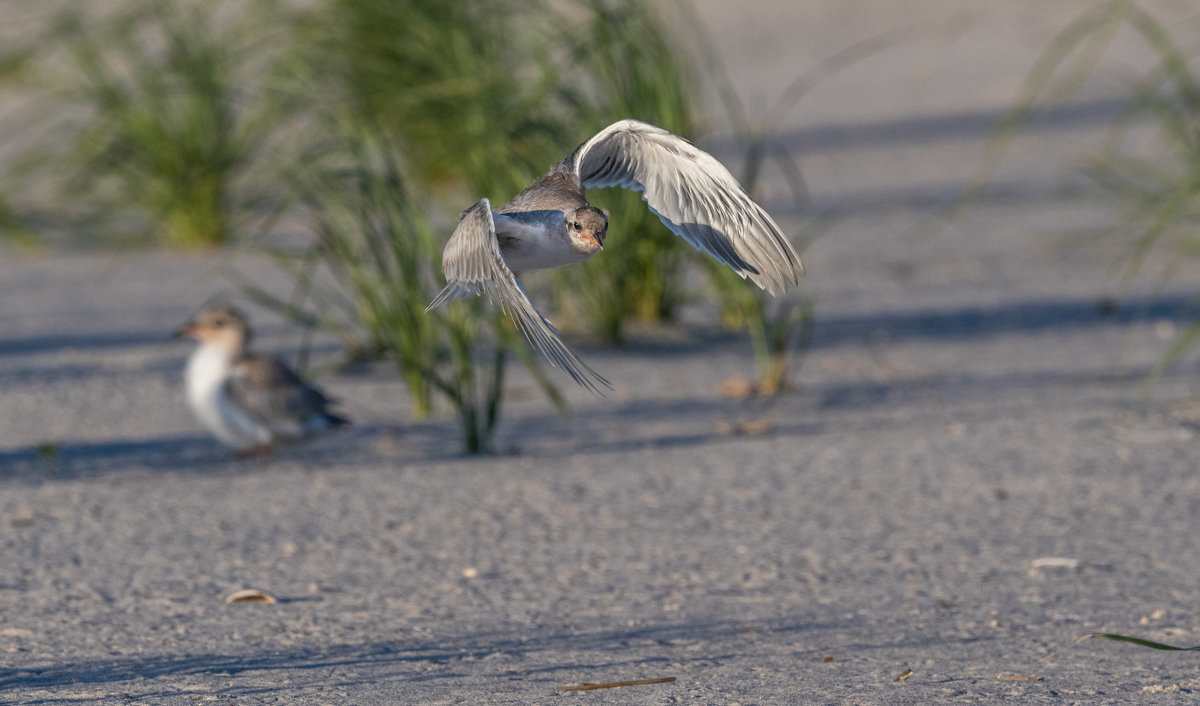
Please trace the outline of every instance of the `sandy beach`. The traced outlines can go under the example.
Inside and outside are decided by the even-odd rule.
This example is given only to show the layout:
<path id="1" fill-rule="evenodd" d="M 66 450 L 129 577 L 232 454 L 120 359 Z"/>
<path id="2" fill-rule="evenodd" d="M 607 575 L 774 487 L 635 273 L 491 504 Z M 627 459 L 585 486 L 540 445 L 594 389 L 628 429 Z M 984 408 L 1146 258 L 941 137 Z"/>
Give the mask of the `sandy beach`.
<path id="1" fill-rule="evenodd" d="M 1177 333 L 1195 319 L 1200 272 L 1159 252 L 1132 278 L 1115 267 L 1127 242 L 1105 237 L 1120 213 L 1083 172 L 1148 55 L 1132 36 L 1118 39 L 1083 90 L 1038 111 L 1005 153 L 976 205 L 956 218 L 941 217 L 966 193 L 988 142 L 1038 53 L 1088 2 L 765 2 L 743 5 L 705 0 L 696 3 L 749 115 L 761 115 L 795 78 L 857 42 L 893 32 L 896 41 L 819 81 L 786 116 L 772 144 L 797 158 L 809 195 L 797 204 L 778 169 L 768 169 L 760 198 L 790 233 L 825 224 L 801 253 L 808 273 L 798 292 L 815 304 L 812 348 L 794 364 L 797 392 L 769 401 L 724 397 L 721 383 L 755 374 L 747 337 L 712 328 L 710 312 L 692 311 L 679 329 L 641 332 L 619 350 L 572 338 L 571 345 L 616 388 L 602 399 L 561 380 L 571 413 L 560 417 L 521 370 L 512 376 L 495 456 L 461 456 L 454 420 L 413 421 L 405 389 L 388 363 L 353 366 L 319 378 L 356 425 L 263 463 L 235 460 L 188 415 L 180 379 L 190 346 L 167 335 L 209 297 L 236 290 L 222 272 L 230 252 L 2 252 L 0 273 L 0 702 L 27 704 L 668 704 L 1189 703 L 1200 689 L 1200 657 L 1080 636 L 1109 631 L 1184 646 L 1200 645 L 1200 575 L 1200 380 L 1193 351 L 1149 389 L 1142 385 Z M 259 349 L 293 361 L 301 332 L 253 306 Z M 698 144 L 734 161 L 741 147 L 713 98 Z M 278 599 L 274 604 L 226 604 L 228 594 L 252 587 Z M 269 287 L 287 282 L 249 256 L 236 262 Z M 562 692 L 561 686 L 674 678 L 670 682 Z M 1161 19 L 1190 17 L 1186 2 L 1156 2 Z M 318 338 L 314 363 L 337 359 L 335 342 Z"/>

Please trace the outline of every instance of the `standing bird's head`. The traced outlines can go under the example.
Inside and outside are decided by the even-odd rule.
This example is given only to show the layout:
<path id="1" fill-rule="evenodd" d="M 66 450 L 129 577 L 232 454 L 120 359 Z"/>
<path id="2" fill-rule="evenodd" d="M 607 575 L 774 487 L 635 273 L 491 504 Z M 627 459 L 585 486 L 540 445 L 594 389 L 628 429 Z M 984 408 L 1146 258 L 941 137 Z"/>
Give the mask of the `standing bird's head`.
<path id="1" fill-rule="evenodd" d="M 231 307 L 217 307 L 202 312 L 174 332 L 174 336 L 191 338 L 205 345 L 215 345 L 237 354 L 243 350 L 251 337 L 251 332 L 246 316 L 238 309 Z"/>
<path id="2" fill-rule="evenodd" d="M 603 248 L 608 226 L 608 212 L 602 209 L 587 204 L 566 215 L 565 222 L 569 236 L 579 249 L 583 251 L 595 252 Z"/>

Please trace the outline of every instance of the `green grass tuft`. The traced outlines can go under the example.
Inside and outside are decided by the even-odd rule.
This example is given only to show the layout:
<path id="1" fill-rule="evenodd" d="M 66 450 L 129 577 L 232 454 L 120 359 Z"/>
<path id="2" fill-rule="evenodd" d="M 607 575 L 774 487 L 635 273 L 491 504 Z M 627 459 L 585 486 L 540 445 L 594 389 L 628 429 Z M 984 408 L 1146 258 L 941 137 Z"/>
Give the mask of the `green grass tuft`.
<path id="1" fill-rule="evenodd" d="M 1117 634 L 1107 633 L 1096 633 L 1086 636 L 1093 638 L 1100 638 L 1117 641 L 1130 643 L 1157 650 L 1170 651 L 1200 651 L 1200 646 L 1184 647 L 1179 647 L 1135 637 Z"/>
<path id="2" fill-rule="evenodd" d="M 1134 0 L 1109 0 L 1089 7 L 1047 45 L 1028 73 L 1013 104 L 976 169 L 971 198 L 980 193 L 1016 131 L 1038 103 L 1051 95 L 1059 99 L 1076 93 L 1120 30 L 1131 30 L 1155 58 L 1155 64 L 1131 87 L 1132 107 L 1112 128 L 1090 170 L 1091 175 L 1124 211 L 1111 235 L 1125 240 L 1119 268 L 1129 277 L 1144 269 L 1151 252 L 1164 252 L 1172 263 L 1166 272 L 1200 256 L 1200 113 L 1200 79 L 1195 59 L 1176 34 Z M 1166 369 L 1200 341 L 1200 320 L 1180 332 L 1149 376 L 1147 385 L 1154 385 Z M 1152 140 L 1133 134 L 1150 125 Z"/>
<path id="3" fill-rule="evenodd" d="M 91 221 L 113 221 L 128 239 L 132 215 L 145 225 L 133 228 L 175 245 L 210 246 L 228 242 L 252 204 L 246 179 L 271 125 L 245 93 L 245 69 L 252 61 L 251 54 L 262 50 L 259 37 L 253 44 L 247 34 L 251 18 L 238 18 L 242 23 L 217 21 L 212 4 L 193 2 L 174 3 L 126 2 L 110 13 L 94 13 L 84 6 L 72 6 L 59 17 L 47 40 L 64 45 L 71 73 L 62 77 L 63 93 L 56 96 L 66 113 L 83 117 L 54 138 L 61 144 L 39 146 L 34 156 L 49 169 L 68 170 L 66 199 L 85 203 L 84 216 Z"/>

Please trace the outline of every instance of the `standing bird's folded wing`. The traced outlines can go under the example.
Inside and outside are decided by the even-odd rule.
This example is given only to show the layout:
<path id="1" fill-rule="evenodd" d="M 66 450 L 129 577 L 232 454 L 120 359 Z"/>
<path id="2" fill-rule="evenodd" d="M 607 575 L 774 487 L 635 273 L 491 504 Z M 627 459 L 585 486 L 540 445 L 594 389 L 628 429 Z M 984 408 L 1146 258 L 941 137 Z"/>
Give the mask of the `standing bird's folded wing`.
<path id="1" fill-rule="evenodd" d="M 500 304 L 532 345 L 553 364 L 567 373 L 579 384 L 601 395 L 600 386 L 611 389 L 611 383 L 577 358 L 560 339 L 553 325 L 538 312 L 505 262 L 499 248 L 490 202 L 485 197 L 464 213 L 444 250 L 442 266 L 447 285 L 433 300 L 427 310 L 435 308 L 444 302 L 478 292 L 484 293 L 494 302 Z"/>
<path id="2" fill-rule="evenodd" d="M 277 434 L 286 438 L 298 438 L 320 429 L 346 424 L 347 420 L 329 412 L 330 400 L 319 390 L 309 385 L 277 359 L 267 356 L 247 355 L 235 363 L 225 386 L 226 392 L 237 406 L 255 420 Z"/>
<path id="3" fill-rule="evenodd" d="M 804 275 L 803 264 L 778 226 L 764 210 L 748 196 L 737 181 L 720 162 L 685 139 L 656 126 L 634 120 L 622 120 L 606 128 L 576 149 L 561 166 L 576 172 L 585 188 L 619 186 L 641 191 L 649 207 L 671 231 L 774 295 L 798 283 L 798 277 Z"/>

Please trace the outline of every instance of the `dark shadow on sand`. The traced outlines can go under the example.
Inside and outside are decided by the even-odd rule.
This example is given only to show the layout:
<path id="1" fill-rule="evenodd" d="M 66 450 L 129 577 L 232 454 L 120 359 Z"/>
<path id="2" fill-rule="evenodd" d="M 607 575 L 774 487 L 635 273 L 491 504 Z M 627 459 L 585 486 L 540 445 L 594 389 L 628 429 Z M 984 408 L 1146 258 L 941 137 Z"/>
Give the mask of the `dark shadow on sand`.
<path id="1" fill-rule="evenodd" d="M 102 474 L 119 470 L 161 470 L 184 471 L 210 466 L 230 458 L 229 452 L 223 449 L 210 437 L 199 435 L 189 435 L 140 440 L 119 440 L 92 442 L 72 442 L 48 443 L 38 447 L 0 450 L 0 481 L 13 480 L 33 481 L 42 480 L 55 480 Z"/>
<path id="2" fill-rule="evenodd" d="M 59 334 L 0 339 L 0 356 L 11 355 L 23 355 L 55 352 L 65 350 L 106 350 L 122 348 L 132 348 L 158 344 L 169 345 L 173 343 L 166 333 L 128 332 L 115 332 L 111 333 Z"/>
<path id="3" fill-rule="evenodd" d="M 371 438 L 371 430 L 339 431 L 336 435 L 355 437 L 336 444 L 335 437 L 326 436 L 309 444 L 278 448 L 268 460 L 254 458 L 237 459 L 233 451 L 204 434 L 169 436 L 150 439 L 120 439 L 108 441 L 76 442 L 67 441 L 39 446 L 0 450 L 0 484 L 7 482 L 35 483 L 98 477 L 112 473 L 141 472 L 182 473 L 232 473 L 251 472 L 273 466 L 304 464 L 340 465 L 361 462 L 365 454 L 357 441 Z"/>
<path id="4" fill-rule="evenodd" d="M 923 339 L 944 340 L 1065 332 L 1093 327 L 1121 327 L 1148 320 L 1190 323 L 1200 312 L 1191 295 L 1165 294 L 1116 302 L 1088 299 L 1051 299 L 947 309 L 825 317 L 818 314 L 812 346 L 816 349 Z M 742 437 L 718 434 L 717 422 L 773 417 L 766 403 L 725 399 L 714 394 L 710 397 L 612 402 L 588 411 L 588 418 L 602 427 L 619 427 L 633 431 L 614 441 L 581 433 L 574 417 L 547 413 L 505 420 L 499 446 L 511 445 L 510 453 L 540 458 L 729 443 Z M 1151 372 L 1147 367 L 1105 371 L 1046 370 L 996 374 L 958 373 L 952 370 L 918 379 L 809 385 L 800 403 L 780 401 L 791 409 L 787 416 L 775 415 L 771 436 L 814 436 L 831 431 L 821 414 L 851 410 L 863 424 L 897 424 L 895 420 L 875 419 L 874 411 L 914 408 L 929 404 L 956 405 L 985 396 L 1000 405 L 1009 393 L 1094 385 L 1134 387 Z M 0 482 L 44 482 L 132 471 L 179 472 L 248 471 L 261 466 L 257 461 L 234 461 L 232 453 L 204 434 L 91 442 L 62 441 L 49 448 L 0 449 Z M 409 423 L 394 431 L 401 444 L 397 452 L 385 458 L 375 450 L 381 428 L 360 424 L 314 443 L 280 450 L 270 463 L 341 465 L 375 462 L 395 465 L 460 459 L 458 431 L 452 422 Z M 744 333 L 694 332 L 682 341 L 661 342 L 633 341 L 624 351 L 593 349 L 598 359 L 631 356 L 662 358 L 747 349 Z M 700 431 L 674 434 L 655 431 L 654 423 L 667 419 Z M 841 419 L 837 431 L 854 431 L 858 421 Z M 1002 406 L 995 406 L 990 414 L 1002 414 Z"/>
<path id="5" fill-rule="evenodd" d="M 884 146 L 924 144 L 954 140 L 984 140 L 992 138 L 996 130 L 1009 115 L 1010 106 L 996 108 L 969 110 L 912 116 L 894 119 L 831 123 L 779 130 L 772 136 L 771 144 L 781 146 L 798 155 L 861 150 L 876 150 Z M 1127 98 L 1101 98 L 1070 103 L 1036 106 L 1029 111 L 1019 126 L 1021 134 L 1045 134 L 1076 131 L 1081 128 L 1103 127 L 1126 115 L 1131 105 Z M 736 149 L 741 143 L 724 135 L 704 143 L 722 151 Z"/>
<path id="6" fill-rule="evenodd" d="M 1102 298 L 1088 299 L 1045 299 L 1009 302 L 992 306 L 980 306 L 834 317 L 825 317 L 817 310 L 813 346 L 833 346 L 882 338 L 887 340 L 932 339 L 966 339 L 1010 334 L 1031 334 L 1049 330 L 1060 332 L 1110 326 L 1125 326 L 1141 321 L 1168 321 L 1179 324 L 1189 323 L 1200 318 L 1200 300 L 1193 294 L 1170 293 L 1153 296 L 1114 300 Z"/>
<path id="7" fill-rule="evenodd" d="M 38 667 L 0 668 L 0 692 L 19 689 L 50 689 L 67 686 L 101 688 L 121 684 L 136 697 L 179 695 L 172 693 L 145 693 L 143 680 L 190 675 L 221 676 L 219 693 L 228 697 L 263 691 L 296 697 L 311 685 L 324 688 L 364 683 L 405 682 L 452 679 L 464 676 L 452 666 L 459 661 L 475 661 L 499 655 L 519 661 L 523 655 L 539 653 L 556 656 L 538 659 L 539 667 L 500 669 L 488 679 L 544 683 L 549 696 L 556 685 L 596 670 L 639 669 L 660 672 L 681 659 L 677 649 L 670 656 L 627 657 L 630 651 L 646 651 L 645 644 L 656 642 L 666 645 L 679 640 L 710 643 L 711 649 L 695 653 L 691 659 L 709 661 L 737 658 L 760 648 L 764 642 L 794 641 L 797 635 L 851 627 L 861 619 L 830 620 L 817 615 L 749 621 L 719 620 L 644 625 L 617 629 L 526 626 L 456 637 L 401 639 L 360 644 L 311 645 L 248 652 L 244 654 L 180 653 L 55 663 Z M 264 687 L 259 683 L 242 685 L 223 679 L 249 672 L 275 672 L 286 670 L 312 674 L 310 679 L 295 674 L 287 679 L 270 677 L 277 686 Z M 50 698 L 21 701 L 30 704 L 54 703 L 58 699 Z M 442 667 L 431 671 L 430 663 Z"/>
<path id="8" fill-rule="evenodd" d="M 1028 414 L 1028 394 L 1045 396 L 1048 404 L 1062 404 L 1062 390 L 1091 387 L 1128 389 L 1133 403 L 1137 386 L 1150 372 L 1148 366 L 1115 371 L 1078 372 L 1054 371 L 989 374 L 949 374 L 888 382 L 869 381 L 807 386 L 802 395 L 786 394 L 775 400 L 726 398 L 718 396 L 624 402 L 587 412 L 591 428 L 619 431 L 619 439 L 580 430 L 577 417 L 544 413 L 508 419 L 498 440 L 500 455 L 544 459 L 742 443 L 749 437 L 719 431 L 719 424 L 762 419 L 769 423 L 768 433 L 750 438 L 761 440 L 850 434 L 923 425 L 929 409 L 954 409 L 955 420 L 966 423 L 992 423 L 1007 416 Z M 492 463 L 494 456 L 467 457 L 459 449 L 459 432 L 453 421 L 415 423 L 385 431 L 393 436 L 391 454 L 380 454 L 377 443 L 384 432 L 379 426 L 359 425 L 304 445 L 283 448 L 265 463 L 254 459 L 236 460 L 231 451 L 205 435 L 104 442 L 61 443 L 46 452 L 35 447 L 0 451 L 0 482 L 36 483 L 99 477 L 114 473 L 254 473 L 270 468 L 350 467 L 361 464 L 400 467 L 473 459 L 482 464 Z M 658 423 L 665 419 L 688 431 L 664 433 Z M 1097 409 L 1097 415 L 1114 414 L 1115 408 Z"/>
<path id="9" fill-rule="evenodd" d="M 1164 321 L 1184 326 L 1200 319 L 1200 298 L 1193 294 L 1173 292 L 1159 295 L 1119 299 L 1097 298 L 1050 298 L 1001 303 L 993 306 L 972 305 L 957 307 L 857 314 L 826 314 L 817 306 L 811 348 L 816 349 L 892 341 L 972 339 L 1013 334 L 1036 334 L 1046 331 L 1065 332 L 1108 327 L 1121 327 L 1148 321 Z M 733 331 L 696 330 L 681 340 L 659 341 L 633 339 L 617 352 L 609 354 L 605 348 L 574 344 L 578 350 L 616 356 L 634 354 L 652 358 L 719 350 L 723 352 L 749 347 L 744 333 Z"/>
<path id="10" fill-rule="evenodd" d="M 983 143 L 992 138 L 1009 113 L 1008 106 L 991 109 L 958 111 L 893 119 L 820 124 L 776 131 L 769 141 L 766 149 L 783 152 L 801 160 L 810 155 L 853 152 L 949 143 L 976 143 L 981 152 Z M 884 213 L 896 210 L 919 213 L 957 206 L 969 195 L 977 205 L 1017 207 L 1066 200 L 1095 194 L 1083 180 L 1068 182 L 1054 176 L 1025 177 L 1010 179 L 994 177 L 974 194 L 972 183 L 960 177 L 937 183 L 922 182 L 916 185 L 901 181 L 890 187 L 849 192 L 834 196 L 824 195 L 805 206 L 804 214 L 833 217 Z M 1100 129 L 1116 122 L 1128 113 L 1130 104 L 1127 98 L 1102 98 L 1072 103 L 1036 106 L 1022 120 L 1017 135 L 1079 134 L 1081 130 Z M 740 155 L 745 149 L 745 140 L 723 135 L 702 143 L 717 154 Z M 782 198 L 779 203 L 767 203 L 773 212 L 785 212 L 792 202 Z"/>

